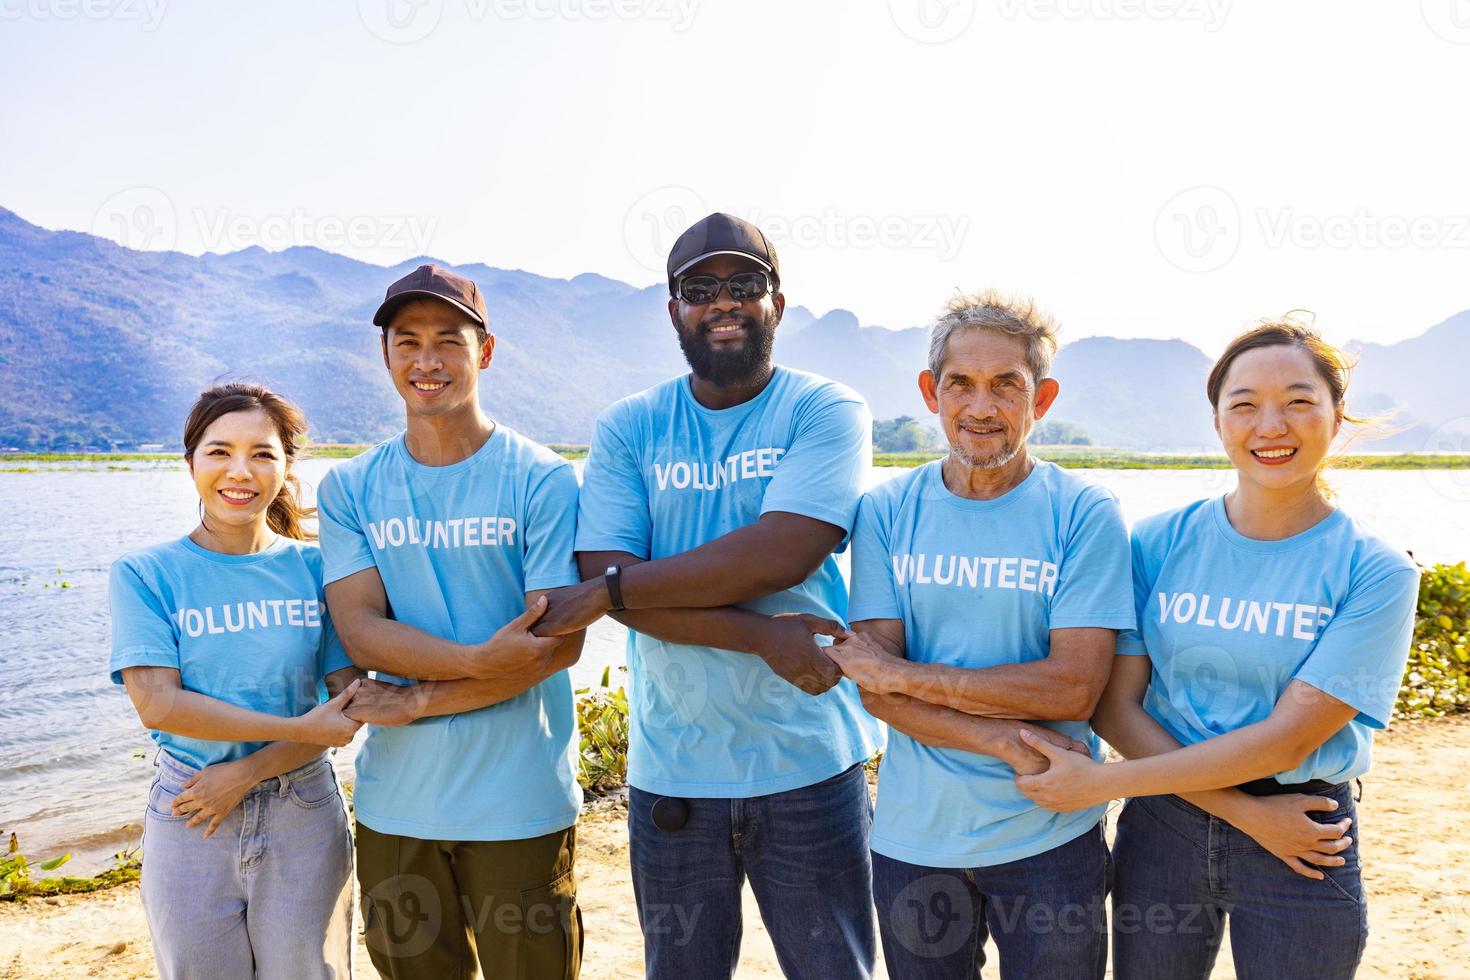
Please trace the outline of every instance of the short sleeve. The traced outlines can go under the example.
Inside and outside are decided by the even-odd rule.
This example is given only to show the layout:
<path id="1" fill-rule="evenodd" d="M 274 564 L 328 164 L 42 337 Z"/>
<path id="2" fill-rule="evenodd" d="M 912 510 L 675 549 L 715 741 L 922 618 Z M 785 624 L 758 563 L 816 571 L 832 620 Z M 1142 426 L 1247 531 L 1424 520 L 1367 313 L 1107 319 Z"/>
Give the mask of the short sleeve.
<path id="1" fill-rule="evenodd" d="M 1134 627 L 1119 633 L 1116 649 L 1117 655 L 1146 656 L 1147 652 L 1142 636 L 1142 626 L 1153 585 L 1144 560 L 1144 543 L 1135 529 L 1130 541 L 1132 592 L 1136 622 Z"/>
<path id="2" fill-rule="evenodd" d="M 1400 688 L 1412 639 L 1418 599 L 1419 571 L 1412 567 L 1398 567 L 1364 582 L 1361 588 L 1352 587 L 1341 607 L 1334 611 L 1312 651 L 1294 677 L 1359 710 L 1358 720 L 1375 729 L 1387 727 Z"/>
<path id="3" fill-rule="evenodd" d="M 329 610 L 323 605 L 321 617 L 321 672 L 323 677 L 340 670 L 354 666 L 341 641 L 331 619 Z"/>
<path id="4" fill-rule="evenodd" d="M 848 617 L 850 622 L 880 619 L 902 619 L 902 613 L 891 568 L 888 526 L 873 495 L 869 493 L 861 499 L 851 538 L 851 594 Z"/>
<path id="5" fill-rule="evenodd" d="M 134 565 L 124 559 L 113 564 L 109 576 L 109 599 L 112 634 L 112 647 L 109 664 L 112 683 L 123 684 L 121 671 L 126 668 L 144 666 L 180 669 L 178 639 L 173 620 L 157 592 L 149 586 Z"/>
<path id="6" fill-rule="evenodd" d="M 650 558 L 652 527 L 647 488 L 636 456 L 605 414 L 597 420 L 585 467 L 577 509 L 576 552 L 623 551 L 645 559 Z"/>
<path id="7" fill-rule="evenodd" d="M 1136 624 L 1127 532 L 1118 502 L 1109 494 L 1099 492 L 1074 523 L 1066 543 L 1050 610 L 1049 625 L 1051 629 L 1076 628 L 1103 628 L 1131 631 Z"/>
<path id="8" fill-rule="evenodd" d="M 350 497 L 337 472 L 329 471 L 323 479 L 317 496 L 319 543 L 323 560 L 323 584 L 329 584 L 376 565 L 368 540 L 357 519 Z"/>
<path id="9" fill-rule="evenodd" d="M 524 587 L 527 592 L 576 584 L 581 581 L 574 555 L 578 501 L 578 485 L 573 467 L 559 461 L 531 490 L 524 516 L 523 531 L 523 565 Z"/>
<path id="10" fill-rule="evenodd" d="M 827 403 L 800 419 L 792 443 L 776 465 L 774 474 L 764 493 L 760 513 L 786 512 L 814 518 L 851 532 L 866 473 L 871 465 L 872 418 L 866 404 L 859 399 L 845 397 Z"/>

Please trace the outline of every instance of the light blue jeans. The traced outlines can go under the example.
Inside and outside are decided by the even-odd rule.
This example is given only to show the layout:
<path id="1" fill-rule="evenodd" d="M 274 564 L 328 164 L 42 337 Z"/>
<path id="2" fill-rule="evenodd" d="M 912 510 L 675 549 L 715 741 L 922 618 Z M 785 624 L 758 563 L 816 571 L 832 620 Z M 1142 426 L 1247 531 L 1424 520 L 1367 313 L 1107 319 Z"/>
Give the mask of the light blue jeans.
<path id="1" fill-rule="evenodd" d="M 352 941 L 352 845 L 343 801 L 330 762 L 325 758 L 256 785 L 209 839 L 203 837 L 204 824 L 186 828 L 187 816 L 174 816 L 170 806 L 196 768 L 160 751 L 144 822 L 141 893 L 161 980 L 235 980 L 239 978 L 351 978 Z"/>

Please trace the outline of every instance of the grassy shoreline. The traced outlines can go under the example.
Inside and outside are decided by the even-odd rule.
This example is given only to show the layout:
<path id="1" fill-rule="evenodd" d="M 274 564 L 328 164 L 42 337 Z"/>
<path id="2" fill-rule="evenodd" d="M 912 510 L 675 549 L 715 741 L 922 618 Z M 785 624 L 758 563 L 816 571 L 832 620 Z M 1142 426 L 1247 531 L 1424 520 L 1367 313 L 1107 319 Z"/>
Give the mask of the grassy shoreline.
<path id="1" fill-rule="evenodd" d="M 1232 466 L 1224 454 L 1183 454 L 1149 453 L 1087 447 L 1030 446 L 1033 455 L 1072 469 L 1154 469 L 1161 470 L 1228 469 Z M 1342 455 L 1333 459 L 1334 468 L 1357 470 L 1470 470 L 1470 453 L 1386 453 Z M 144 462 L 182 462 L 178 453 L 10 453 L 0 455 L 0 472 L 39 472 L 33 469 L 6 466 L 7 463 L 97 463 L 120 464 Z M 874 466 L 912 468 L 939 458 L 941 453 L 880 453 L 874 453 Z M 367 445 L 321 444 L 308 447 L 306 458 L 351 458 L 372 447 Z M 569 460 L 586 459 L 587 446 L 554 444 L 549 447 Z"/>

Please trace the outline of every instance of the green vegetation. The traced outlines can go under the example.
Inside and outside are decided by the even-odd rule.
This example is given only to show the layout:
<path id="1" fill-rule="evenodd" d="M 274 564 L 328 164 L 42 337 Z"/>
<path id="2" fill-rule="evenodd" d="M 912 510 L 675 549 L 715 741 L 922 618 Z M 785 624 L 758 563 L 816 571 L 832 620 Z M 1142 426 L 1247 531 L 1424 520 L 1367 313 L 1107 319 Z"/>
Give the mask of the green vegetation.
<path id="1" fill-rule="evenodd" d="M 615 691 L 610 686 L 611 666 L 604 669 L 598 689 L 581 688 L 576 691 L 576 709 L 581 737 L 578 779 L 584 788 L 596 794 L 624 785 L 626 781 L 629 728 L 628 703 L 625 691 L 621 684 Z"/>
<path id="2" fill-rule="evenodd" d="M 6 855 L 0 859 L 0 901 L 9 901 L 50 897 L 58 895 L 91 892 L 138 880 L 141 869 L 141 854 L 138 847 L 124 849 L 114 856 L 114 866 L 94 876 L 81 877 L 57 876 L 31 877 L 31 862 L 20 851 L 17 834 L 11 833 Z M 40 871 L 52 871 L 66 863 L 70 858 L 70 854 L 65 854 L 34 865 Z"/>
<path id="3" fill-rule="evenodd" d="M 1470 569 L 1463 562 L 1452 565 L 1442 564 L 1425 569 L 1421 584 L 1414 636 L 1407 668 L 1395 707 L 1396 715 L 1435 717 L 1470 709 Z"/>
<path id="4" fill-rule="evenodd" d="M 1039 445 L 1060 446 L 1090 446 L 1092 441 L 1083 430 L 1069 422 L 1046 420 L 1037 424 L 1029 438 L 1029 442 Z"/>
<path id="5" fill-rule="evenodd" d="M 913 417 L 903 416 L 887 421 L 874 420 L 872 438 L 875 451 L 885 453 L 930 453 L 939 451 L 941 445 L 932 430 Z"/>
<path id="6" fill-rule="evenodd" d="M 1129 451 L 1044 445 L 1028 446 L 1033 456 L 1051 461 L 1065 468 L 1076 469 L 1159 470 L 1228 469 L 1232 466 L 1224 454 L 1183 455 L 1134 453 Z M 1329 479 L 1333 470 L 1417 470 L 1470 469 L 1470 454 L 1401 454 L 1337 456 L 1328 472 Z M 874 453 L 875 466 L 913 468 L 939 458 L 943 453 Z"/>

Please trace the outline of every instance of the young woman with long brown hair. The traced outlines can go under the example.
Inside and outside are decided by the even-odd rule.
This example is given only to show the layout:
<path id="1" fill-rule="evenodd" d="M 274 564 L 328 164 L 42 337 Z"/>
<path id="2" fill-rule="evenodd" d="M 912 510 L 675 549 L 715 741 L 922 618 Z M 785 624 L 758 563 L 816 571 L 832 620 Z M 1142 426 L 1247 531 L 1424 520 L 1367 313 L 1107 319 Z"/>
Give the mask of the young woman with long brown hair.
<path id="1" fill-rule="evenodd" d="M 1048 809 L 1067 811 L 1126 796 L 1114 849 L 1113 937 L 1115 977 L 1190 980 L 1210 975 L 1227 920 L 1238 977 L 1343 978 L 1354 976 L 1368 933 L 1352 782 L 1369 770 L 1372 732 L 1388 725 L 1406 662 L 1417 602 L 1418 570 L 1412 559 L 1335 506 L 1320 477 L 1346 414 L 1348 361 L 1313 330 L 1290 317 L 1265 323 L 1233 340 L 1210 373 L 1207 386 L 1217 432 L 1238 477 L 1234 491 L 1141 521 L 1131 535 L 1138 630 L 1121 636 L 1112 677 L 1093 720 L 1096 731 L 1129 760 L 1105 765 L 1033 742 L 1052 761 L 1048 772 L 1016 779 L 1023 792 Z"/>
<path id="2" fill-rule="evenodd" d="M 358 687 L 357 675 L 336 637 L 323 602 L 321 559 L 307 532 L 291 467 L 304 440 L 307 422 L 296 407 L 262 386 L 234 383 L 213 387 L 198 398 L 184 427 L 184 455 L 202 504 L 199 525 L 181 538 L 128 554 L 111 567 L 112 679 L 123 685 L 160 750 L 145 816 L 141 891 L 160 975 L 165 978 L 350 977 L 352 848 L 344 806 L 324 747 L 346 745 L 360 725 L 342 713 Z"/>

